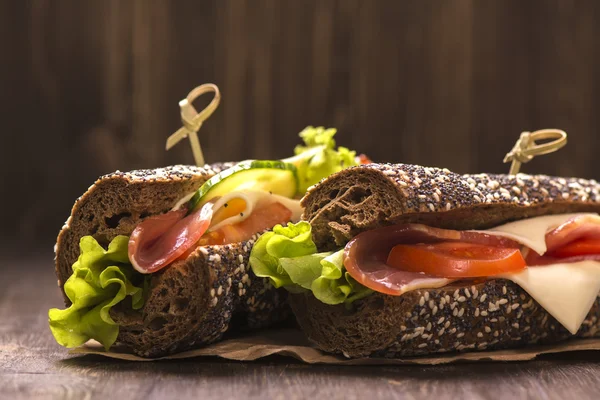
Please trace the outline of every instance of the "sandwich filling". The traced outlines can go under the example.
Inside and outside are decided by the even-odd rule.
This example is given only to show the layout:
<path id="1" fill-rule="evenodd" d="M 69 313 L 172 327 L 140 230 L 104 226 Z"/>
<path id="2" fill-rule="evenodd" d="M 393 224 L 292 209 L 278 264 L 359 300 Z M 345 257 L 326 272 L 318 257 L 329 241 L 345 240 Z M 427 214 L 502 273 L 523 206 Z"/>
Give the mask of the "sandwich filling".
<path id="1" fill-rule="evenodd" d="M 170 266 L 176 261 L 185 260 L 200 247 L 245 242 L 277 224 L 298 221 L 302 212 L 298 198 L 305 194 L 308 187 L 317 183 L 322 179 L 345 168 L 370 162 L 365 156 L 357 157 L 355 152 L 343 147 L 337 147 L 334 139 L 335 129 L 306 127 L 300 134 L 304 144 L 296 147 L 292 157 L 282 160 L 250 160 L 239 163 L 209 179 L 195 192 L 179 200 L 171 211 L 143 219 L 129 236 L 117 236 L 108 243 L 99 243 L 92 235 L 79 238 L 80 256 L 72 266 L 73 273 L 64 284 L 64 290 L 71 303 L 66 309 L 49 309 L 49 326 L 57 342 L 65 347 L 76 347 L 91 339 L 99 341 L 108 350 L 118 338 L 119 327 L 110 315 L 112 307 L 125 301 L 123 307 L 138 310 L 143 308 L 151 287 L 152 274 Z"/>
<path id="2" fill-rule="evenodd" d="M 197 247 L 209 245 L 221 245 L 249 240 L 252 236 L 276 225 L 291 221 L 295 222 L 299 220 L 302 210 L 298 200 L 291 199 L 265 191 L 255 190 L 248 190 L 229 193 L 221 197 L 215 197 L 196 210 L 189 213 L 186 206 L 160 215 L 149 217 L 136 227 L 129 239 L 129 258 L 134 268 L 142 274 L 153 273 L 177 260 L 186 259 Z"/>
<path id="3" fill-rule="evenodd" d="M 259 239 L 250 258 L 251 266 L 257 275 L 270 277 L 274 284 L 290 288 L 292 291 L 311 290 L 318 299 L 328 304 L 350 303 L 373 292 L 397 296 L 413 290 L 439 288 L 456 281 L 479 281 L 491 279 L 507 279 L 517 283 L 572 333 L 576 333 L 600 291 L 600 217 L 596 214 L 564 214 L 525 219 L 482 231 L 458 231 L 435 228 L 418 224 L 409 224 L 384 227 L 359 234 L 342 249 L 334 253 L 305 253 L 300 256 L 289 255 L 287 249 L 281 252 L 276 235 L 292 240 L 299 238 L 290 235 L 292 229 L 303 229 L 303 235 L 310 237 L 310 225 L 304 222 L 275 230 Z M 321 261 L 316 269 L 310 258 L 318 255 L 322 259 L 338 259 L 336 279 L 329 279 L 327 287 L 313 284 L 325 276 L 333 276 Z M 300 283 L 296 282 L 298 275 L 303 277 Z"/>

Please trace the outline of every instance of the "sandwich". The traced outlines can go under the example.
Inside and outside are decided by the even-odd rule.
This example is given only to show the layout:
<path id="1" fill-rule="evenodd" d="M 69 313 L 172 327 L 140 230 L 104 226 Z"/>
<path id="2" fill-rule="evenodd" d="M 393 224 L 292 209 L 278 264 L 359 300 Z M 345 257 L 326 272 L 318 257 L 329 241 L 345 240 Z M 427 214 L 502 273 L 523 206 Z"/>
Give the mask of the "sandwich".
<path id="1" fill-rule="evenodd" d="M 294 156 L 285 160 L 263 161 L 251 160 L 198 167 L 177 165 L 165 168 L 114 173 L 101 177 L 76 201 L 71 214 L 58 236 L 55 252 L 56 272 L 67 308 L 49 310 L 49 323 L 52 333 L 59 344 L 70 348 L 80 346 L 92 338 L 109 350 L 117 341 L 135 354 L 146 357 L 160 357 L 218 341 L 228 331 L 261 328 L 286 319 L 289 314 L 285 291 L 273 287 L 268 279 L 255 277 L 248 265 L 250 251 L 258 235 L 277 224 L 298 221 L 302 212 L 299 199 L 309 187 L 330 174 L 361 162 L 354 152 L 334 144 L 335 130 L 309 127 L 299 134 L 306 144 L 296 147 Z"/>
<path id="2" fill-rule="evenodd" d="M 301 203 L 304 209 L 301 222 L 278 226 L 258 239 L 250 255 L 251 268 L 257 276 L 269 278 L 274 286 L 288 288 L 290 305 L 299 325 L 311 342 L 324 351 L 352 358 L 365 357 L 397 358 L 446 352 L 503 349 L 600 335 L 600 185 L 593 180 L 521 174 L 513 175 L 492 174 L 460 175 L 444 169 L 402 164 L 369 164 L 350 168 L 330 176 L 309 190 Z"/>

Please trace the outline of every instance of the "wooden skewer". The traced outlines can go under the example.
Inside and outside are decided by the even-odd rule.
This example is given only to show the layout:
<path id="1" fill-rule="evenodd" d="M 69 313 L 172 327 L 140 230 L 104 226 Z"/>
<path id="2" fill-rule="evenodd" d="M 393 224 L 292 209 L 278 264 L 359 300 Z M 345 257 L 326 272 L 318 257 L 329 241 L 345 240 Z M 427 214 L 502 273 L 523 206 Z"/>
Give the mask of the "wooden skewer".
<path id="1" fill-rule="evenodd" d="M 196 165 L 200 167 L 205 165 L 204 157 L 198 136 L 198 132 L 205 120 L 209 118 L 219 105 L 221 97 L 220 92 L 217 86 L 213 84 L 204 84 L 193 89 L 187 96 L 187 97 L 179 102 L 183 126 L 169 137 L 166 142 L 166 150 L 168 150 L 185 138 L 189 137 L 192 150 Z M 203 94 L 212 92 L 215 94 L 213 99 L 207 107 L 198 113 L 192 103 Z"/>
<path id="2" fill-rule="evenodd" d="M 563 130 L 555 129 L 545 129 L 532 132 L 522 132 L 519 138 L 511 151 L 507 153 L 503 161 L 505 163 L 512 162 L 509 173 L 511 175 L 516 175 L 520 170 L 522 163 L 526 163 L 532 160 L 535 156 L 547 154 L 558 150 L 567 144 L 567 134 Z M 546 140 L 549 139 L 555 139 L 553 141 L 537 145 L 536 140 Z"/>

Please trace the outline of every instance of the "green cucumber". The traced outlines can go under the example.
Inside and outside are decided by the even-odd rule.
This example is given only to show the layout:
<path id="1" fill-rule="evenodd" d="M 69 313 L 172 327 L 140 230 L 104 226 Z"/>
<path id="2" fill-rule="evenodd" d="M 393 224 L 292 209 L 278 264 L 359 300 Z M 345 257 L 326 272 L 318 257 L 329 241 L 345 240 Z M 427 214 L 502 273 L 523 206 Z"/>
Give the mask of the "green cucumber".
<path id="1" fill-rule="evenodd" d="M 222 196 L 233 191 L 237 191 L 247 189 L 251 189 L 268 191 L 285 197 L 292 198 L 296 195 L 299 185 L 296 167 L 292 164 L 279 161 L 252 160 L 242 162 L 217 174 L 203 184 L 189 202 L 189 209 L 194 210 L 200 207 L 210 200 L 215 197 Z"/>

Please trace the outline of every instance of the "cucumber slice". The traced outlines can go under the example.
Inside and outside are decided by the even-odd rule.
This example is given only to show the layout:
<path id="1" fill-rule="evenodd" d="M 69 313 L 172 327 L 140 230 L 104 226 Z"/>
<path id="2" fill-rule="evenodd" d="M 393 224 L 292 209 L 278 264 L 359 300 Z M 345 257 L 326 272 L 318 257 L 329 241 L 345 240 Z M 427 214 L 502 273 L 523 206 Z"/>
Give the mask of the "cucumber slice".
<path id="1" fill-rule="evenodd" d="M 251 160 L 242 162 L 214 176 L 202 185 L 189 202 L 189 210 L 195 210 L 203 205 L 212 198 L 236 191 L 247 189 L 251 189 L 268 191 L 285 197 L 292 198 L 296 195 L 299 183 L 298 180 L 296 167 L 292 164 L 287 163 L 280 161 Z"/>

